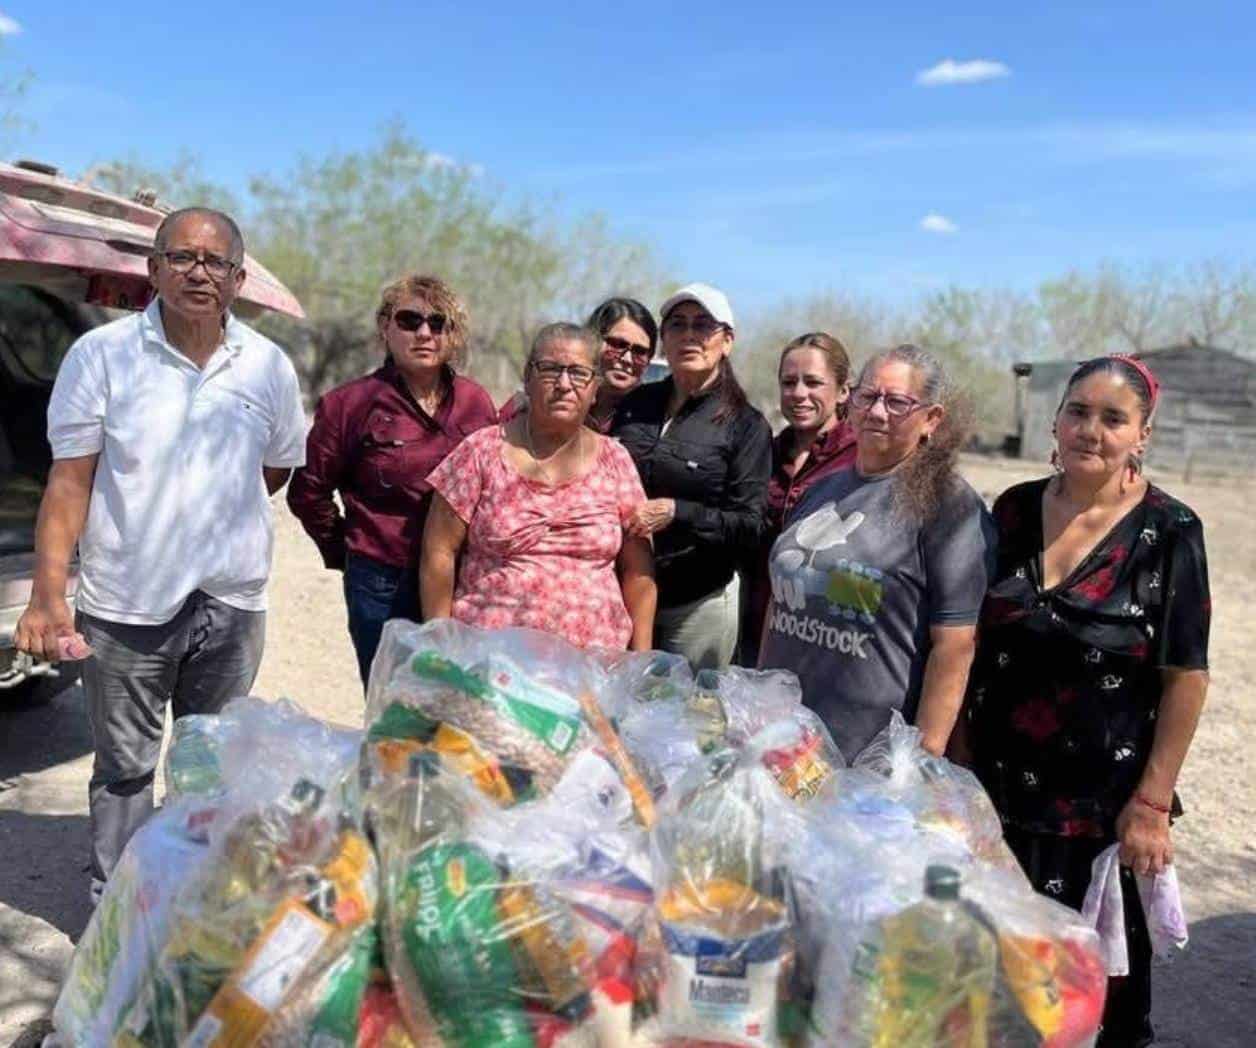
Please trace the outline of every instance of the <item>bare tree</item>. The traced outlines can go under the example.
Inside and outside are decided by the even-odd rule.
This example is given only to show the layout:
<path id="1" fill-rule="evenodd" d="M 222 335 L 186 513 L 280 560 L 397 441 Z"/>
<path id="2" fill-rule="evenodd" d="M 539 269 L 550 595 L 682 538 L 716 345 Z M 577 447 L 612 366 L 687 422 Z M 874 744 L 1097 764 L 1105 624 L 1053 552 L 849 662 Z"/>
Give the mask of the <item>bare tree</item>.
<path id="1" fill-rule="evenodd" d="M 1232 265 L 1217 258 L 1186 268 L 1175 296 L 1175 304 L 1183 338 L 1207 345 L 1233 346 L 1239 348 L 1256 349 L 1252 344 L 1256 334 L 1256 275 L 1250 265 Z"/>

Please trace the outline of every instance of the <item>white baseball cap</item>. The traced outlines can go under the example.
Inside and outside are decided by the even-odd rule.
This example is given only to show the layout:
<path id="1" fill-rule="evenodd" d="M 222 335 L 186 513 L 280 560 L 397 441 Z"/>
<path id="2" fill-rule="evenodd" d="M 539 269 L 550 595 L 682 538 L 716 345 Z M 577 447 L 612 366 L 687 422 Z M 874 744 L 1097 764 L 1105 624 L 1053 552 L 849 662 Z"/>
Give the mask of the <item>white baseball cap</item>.
<path id="1" fill-rule="evenodd" d="M 676 306 L 684 302 L 691 301 L 701 305 L 714 320 L 735 330 L 734 316 L 728 300 L 724 293 L 715 287 L 702 283 L 692 283 L 686 285 L 667 298 L 660 308 L 659 315 L 661 320 Z"/>

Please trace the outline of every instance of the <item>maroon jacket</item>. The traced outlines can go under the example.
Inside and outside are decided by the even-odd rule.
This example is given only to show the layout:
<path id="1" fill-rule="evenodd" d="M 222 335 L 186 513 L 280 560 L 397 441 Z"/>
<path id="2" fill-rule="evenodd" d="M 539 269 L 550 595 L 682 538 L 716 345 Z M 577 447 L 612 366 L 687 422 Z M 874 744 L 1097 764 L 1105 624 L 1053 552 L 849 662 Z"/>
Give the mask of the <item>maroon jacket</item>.
<path id="1" fill-rule="evenodd" d="M 843 419 L 814 444 L 802 468 L 791 478 L 783 466 L 792 452 L 791 428 L 787 426 L 773 441 L 772 473 L 769 480 L 766 511 L 766 529 L 761 547 L 749 573 L 750 591 L 745 607 L 745 616 L 742 626 L 742 663 L 754 666 L 771 591 L 768 566 L 772 546 L 783 529 L 785 519 L 810 487 L 822 478 L 854 464 L 856 452 L 855 434 L 849 422 Z"/>
<path id="2" fill-rule="evenodd" d="M 432 491 L 425 478 L 464 437 L 497 420 L 491 396 L 475 382 L 447 371 L 450 389 L 433 417 L 420 408 L 390 361 L 371 374 L 337 387 L 319 400 L 307 442 L 306 466 L 296 471 L 288 488 L 287 503 L 318 547 L 328 568 L 343 568 L 346 552 L 405 569 L 418 566 L 423 529 Z M 342 518 L 332 496 L 338 491 L 346 511 Z"/>

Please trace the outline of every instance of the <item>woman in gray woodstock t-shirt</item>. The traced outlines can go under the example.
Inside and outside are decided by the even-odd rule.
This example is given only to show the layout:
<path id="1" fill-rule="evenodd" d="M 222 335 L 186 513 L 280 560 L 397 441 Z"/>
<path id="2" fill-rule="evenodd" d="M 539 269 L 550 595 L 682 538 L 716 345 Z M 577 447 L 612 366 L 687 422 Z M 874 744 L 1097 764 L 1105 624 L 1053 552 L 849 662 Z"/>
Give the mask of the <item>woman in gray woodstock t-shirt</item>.
<path id="1" fill-rule="evenodd" d="M 937 359 L 919 347 L 904 345 L 877 354 L 865 365 L 849 400 L 858 449 L 855 466 L 817 482 L 790 515 L 770 557 L 771 596 L 761 649 L 760 668 L 786 668 L 800 676 L 805 703 L 824 720 L 847 761 L 853 759 L 887 723 L 895 708 L 922 730 L 924 748 L 938 755 L 944 751 L 962 702 L 975 644 L 975 628 L 994 554 L 994 527 L 980 497 L 956 472 L 957 453 L 969 435 L 969 420 Z"/>

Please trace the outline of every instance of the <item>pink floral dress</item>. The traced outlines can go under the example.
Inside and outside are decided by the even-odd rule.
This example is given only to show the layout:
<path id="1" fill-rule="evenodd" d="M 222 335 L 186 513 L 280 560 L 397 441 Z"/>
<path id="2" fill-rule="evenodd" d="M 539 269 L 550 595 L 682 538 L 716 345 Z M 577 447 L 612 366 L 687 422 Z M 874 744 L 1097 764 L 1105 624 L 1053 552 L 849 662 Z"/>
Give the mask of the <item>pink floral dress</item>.
<path id="1" fill-rule="evenodd" d="M 599 436 L 596 460 L 583 476 L 558 485 L 549 485 L 524 477 L 503 458 L 503 428 L 491 425 L 473 434 L 456 447 L 427 479 L 467 525 L 467 538 L 453 600 L 452 618 L 484 628 L 524 626 L 556 634 L 578 646 L 625 650 L 632 636 L 632 624 L 623 597 L 615 565 L 624 539 L 622 520 L 646 498 L 635 465 L 626 450 L 613 439 Z"/>

